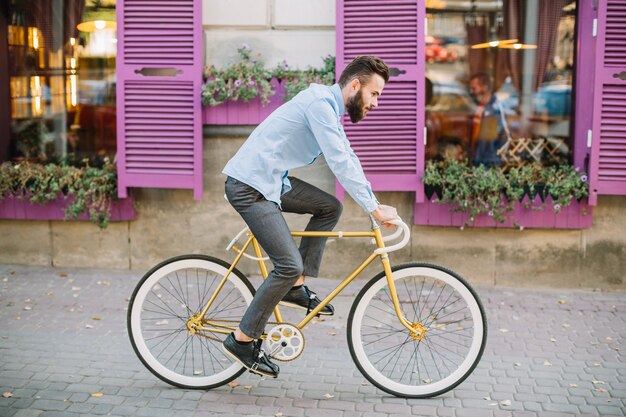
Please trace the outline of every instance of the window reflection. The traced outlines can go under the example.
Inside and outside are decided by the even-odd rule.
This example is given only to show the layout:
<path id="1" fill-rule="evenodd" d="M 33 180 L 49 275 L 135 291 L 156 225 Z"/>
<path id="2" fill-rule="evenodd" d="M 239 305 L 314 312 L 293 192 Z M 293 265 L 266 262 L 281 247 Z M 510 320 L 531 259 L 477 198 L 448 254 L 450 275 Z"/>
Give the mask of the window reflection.
<path id="1" fill-rule="evenodd" d="M 576 2 L 571 0 L 521 0 L 483 1 L 427 0 L 426 77 L 431 90 L 427 95 L 426 120 L 428 131 L 426 153 L 427 159 L 443 160 L 447 158 L 466 159 L 473 164 L 510 167 L 528 163 L 540 163 L 544 165 L 567 163 L 571 160 L 571 103 L 573 76 Z"/>
<path id="2" fill-rule="evenodd" d="M 116 51 L 115 0 L 10 0 L 8 26 L 7 25 L 9 80 L 0 80 L 9 84 L 11 111 L 10 138 L 0 139 L 9 142 L 9 159 L 15 161 L 25 160 L 43 162 L 82 164 L 86 160 L 97 166 L 106 158 L 114 159 L 116 150 L 115 61 Z"/>

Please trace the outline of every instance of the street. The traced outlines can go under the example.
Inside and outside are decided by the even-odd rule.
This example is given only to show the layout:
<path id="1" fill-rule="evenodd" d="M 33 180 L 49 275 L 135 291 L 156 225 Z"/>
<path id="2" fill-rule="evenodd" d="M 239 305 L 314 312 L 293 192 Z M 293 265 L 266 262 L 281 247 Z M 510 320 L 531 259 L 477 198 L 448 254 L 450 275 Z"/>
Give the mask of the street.
<path id="1" fill-rule="evenodd" d="M 277 380 L 263 379 L 246 372 L 234 383 L 209 391 L 184 390 L 170 386 L 153 376 L 140 362 L 131 347 L 126 330 L 126 309 L 129 298 L 143 271 L 37 267 L 0 264 L 0 417 L 43 416 L 200 416 L 362 416 L 366 417 L 409 416 L 501 417 L 626 416 L 626 294 L 618 292 L 597 292 L 572 289 L 528 289 L 481 286 L 476 287 L 487 312 L 488 340 L 482 360 L 472 375 L 457 388 L 436 398 L 423 400 L 396 398 L 375 388 L 361 375 L 352 361 L 347 347 L 345 326 L 351 302 L 366 281 L 354 281 L 333 303 L 337 311 L 334 317 L 316 320 L 304 329 L 306 348 L 302 356 L 293 362 L 281 363 L 281 374 Z M 329 293 L 338 281 L 319 278 L 307 280 L 308 285 L 321 295 Z M 284 319 L 294 323 L 304 313 L 283 308 Z"/>

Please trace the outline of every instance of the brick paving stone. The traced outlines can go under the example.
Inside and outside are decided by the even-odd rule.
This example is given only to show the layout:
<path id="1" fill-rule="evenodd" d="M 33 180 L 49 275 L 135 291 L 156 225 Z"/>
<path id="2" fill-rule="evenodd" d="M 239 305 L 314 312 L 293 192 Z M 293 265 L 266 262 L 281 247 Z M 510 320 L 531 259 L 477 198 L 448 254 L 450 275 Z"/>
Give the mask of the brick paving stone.
<path id="1" fill-rule="evenodd" d="M 461 408 L 456 410 L 455 415 L 457 417 L 488 417 L 493 416 L 493 411 L 491 410 L 477 409 L 465 408 Z"/>
<path id="2" fill-rule="evenodd" d="M 50 411 L 62 411 L 67 409 L 71 404 L 66 402 L 55 400 L 39 399 L 34 401 L 31 407 L 35 409 Z"/>
<path id="3" fill-rule="evenodd" d="M 12 416 L 15 417 L 36 417 L 40 416 L 43 412 L 42 410 L 33 410 L 24 409 L 20 410 L 16 410 L 18 411 Z"/>

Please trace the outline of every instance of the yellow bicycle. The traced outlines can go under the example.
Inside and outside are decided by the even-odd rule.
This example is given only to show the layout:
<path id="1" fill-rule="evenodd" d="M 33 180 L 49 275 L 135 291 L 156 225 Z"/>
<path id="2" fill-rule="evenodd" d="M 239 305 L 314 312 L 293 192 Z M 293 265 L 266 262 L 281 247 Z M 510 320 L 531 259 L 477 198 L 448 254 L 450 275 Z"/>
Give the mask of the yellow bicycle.
<path id="1" fill-rule="evenodd" d="M 354 301 L 348 317 L 348 347 L 356 366 L 371 383 L 382 390 L 399 397 L 422 398 L 437 396 L 452 389 L 466 379 L 478 364 L 486 344 L 487 330 L 485 312 L 477 294 L 467 282 L 455 273 L 443 267 L 424 263 L 414 263 L 392 266 L 388 254 L 404 247 L 410 239 L 410 229 L 402 220 L 393 221 L 398 230 L 388 236 L 383 236 L 377 222 L 372 218 L 372 230 L 365 232 L 292 232 L 293 236 L 348 238 L 370 238 L 377 248 L 297 325 L 283 322 L 278 306 L 274 311 L 276 321 L 270 324 L 274 326 L 263 335 L 265 350 L 273 359 L 285 361 L 295 359 L 303 353 L 305 342 L 302 330 L 316 315 L 375 259 L 380 259 L 383 269 L 364 286 Z M 184 255 L 165 260 L 146 273 L 135 289 L 129 304 L 127 322 L 131 343 L 140 360 L 158 378 L 178 388 L 209 389 L 231 382 L 246 370 L 221 350 L 222 340 L 238 326 L 239 321 L 254 296 L 255 290 L 247 278 L 235 267 L 244 256 L 257 262 L 262 276 L 266 278 L 268 274 L 260 245 L 248 229 L 243 229 L 226 248 L 238 253 L 232 263 L 204 255 Z M 394 245 L 386 246 L 384 242 L 397 241 Z"/>

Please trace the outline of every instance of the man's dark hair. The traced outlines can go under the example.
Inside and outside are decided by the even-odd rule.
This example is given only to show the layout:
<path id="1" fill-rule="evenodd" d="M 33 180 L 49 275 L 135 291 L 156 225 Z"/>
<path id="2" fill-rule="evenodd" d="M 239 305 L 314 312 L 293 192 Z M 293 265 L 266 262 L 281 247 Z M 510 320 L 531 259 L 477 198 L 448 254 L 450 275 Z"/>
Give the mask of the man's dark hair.
<path id="1" fill-rule="evenodd" d="M 491 78 L 488 73 L 484 72 L 479 72 L 474 74 L 470 77 L 470 81 L 476 79 L 483 85 L 486 85 L 491 92 L 492 87 L 492 83 Z"/>
<path id="2" fill-rule="evenodd" d="M 373 56 L 358 56 L 346 66 L 341 75 L 338 82 L 340 87 L 343 88 L 351 79 L 358 78 L 362 85 L 368 82 L 372 74 L 376 73 L 382 77 L 386 84 L 389 80 L 389 68 L 380 58 Z"/>

